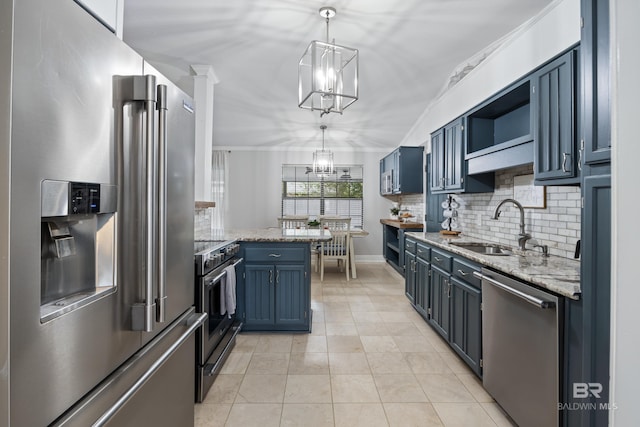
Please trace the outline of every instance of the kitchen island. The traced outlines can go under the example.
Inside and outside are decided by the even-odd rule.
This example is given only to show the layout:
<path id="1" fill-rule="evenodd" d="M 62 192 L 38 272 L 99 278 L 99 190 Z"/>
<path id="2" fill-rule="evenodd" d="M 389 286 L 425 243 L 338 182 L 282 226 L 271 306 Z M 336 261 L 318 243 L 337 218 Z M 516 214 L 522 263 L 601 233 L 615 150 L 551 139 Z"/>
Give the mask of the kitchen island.
<path id="1" fill-rule="evenodd" d="M 288 331 L 311 332 L 311 243 L 331 240 L 330 231 L 322 229 L 289 229 L 271 228 L 262 229 L 231 230 L 225 233 L 225 239 L 236 240 L 240 243 L 240 256 L 244 261 L 238 270 L 237 285 L 237 315 L 243 323 L 242 330 L 247 331 Z"/>

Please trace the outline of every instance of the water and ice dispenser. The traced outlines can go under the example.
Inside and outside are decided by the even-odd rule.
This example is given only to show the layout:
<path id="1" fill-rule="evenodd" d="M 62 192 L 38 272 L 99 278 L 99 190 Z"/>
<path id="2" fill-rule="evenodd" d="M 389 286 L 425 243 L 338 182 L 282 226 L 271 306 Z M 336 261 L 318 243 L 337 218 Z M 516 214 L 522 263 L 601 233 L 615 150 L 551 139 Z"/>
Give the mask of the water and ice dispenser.
<path id="1" fill-rule="evenodd" d="M 112 185 L 93 183 L 44 180 L 41 184 L 41 322 L 47 322 L 65 313 L 83 306 L 115 290 L 116 226 L 117 187 Z"/>

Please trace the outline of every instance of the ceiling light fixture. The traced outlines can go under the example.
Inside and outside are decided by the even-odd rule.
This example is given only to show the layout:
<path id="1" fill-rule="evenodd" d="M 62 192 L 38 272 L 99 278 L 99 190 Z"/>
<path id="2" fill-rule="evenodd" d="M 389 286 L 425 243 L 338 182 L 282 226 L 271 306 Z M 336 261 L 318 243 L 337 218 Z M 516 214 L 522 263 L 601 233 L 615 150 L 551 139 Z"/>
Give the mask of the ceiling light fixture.
<path id="1" fill-rule="evenodd" d="M 336 15 L 336 9 L 332 7 L 322 7 L 319 11 L 320 15 L 326 19 L 326 42 L 314 40 L 310 43 L 299 62 L 298 73 L 299 97 L 299 108 L 321 111 L 321 117 L 331 112 L 336 112 L 342 114 L 343 110 L 358 99 L 358 50 L 342 46 L 336 45 L 334 40 L 329 43 L 329 20 Z"/>
<path id="2" fill-rule="evenodd" d="M 325 150 L 324 143 L 324 136 L 327 125 L 321 125 L 320 128 L 322 131 L 322 150 L 318 150 L 314 152 L 313 157 L 313 162 L 312 169 L 315 174 L 320 177 L 329 177 L 333 172 L 334 165 L 333 160 L 333 154 L 330 150 Z"/>

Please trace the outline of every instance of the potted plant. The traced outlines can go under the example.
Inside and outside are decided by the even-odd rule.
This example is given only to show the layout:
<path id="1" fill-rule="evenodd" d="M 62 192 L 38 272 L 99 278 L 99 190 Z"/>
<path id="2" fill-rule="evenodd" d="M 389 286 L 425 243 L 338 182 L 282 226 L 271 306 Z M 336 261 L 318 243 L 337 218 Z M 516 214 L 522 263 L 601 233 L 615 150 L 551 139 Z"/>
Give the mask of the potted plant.
<path id="1" fill-rule="evenodd" d="M 308 223 L 309 228 L 319 228 L 320 222 L 316 219 L 312 219 L 314 220 L 310 220 Z"/>
<path id="2" fill-rule="evenodd" d="M 396 206 L 394 206 L 390 208 L 390 215 L 391 219 L 395 219 L 396 220 L 398 219 L 398 215 L 400 211 L 400 208 Z"/>

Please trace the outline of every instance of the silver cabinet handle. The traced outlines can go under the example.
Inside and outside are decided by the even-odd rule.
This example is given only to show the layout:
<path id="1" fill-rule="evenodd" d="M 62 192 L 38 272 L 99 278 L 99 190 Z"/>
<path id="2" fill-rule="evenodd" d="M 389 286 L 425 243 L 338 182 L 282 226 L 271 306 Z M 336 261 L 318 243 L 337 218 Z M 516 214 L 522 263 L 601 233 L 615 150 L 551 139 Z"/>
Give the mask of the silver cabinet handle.
<path id="1" fill-rule="evenodd" d="M 463 276 L 467 276 L 468 274 L 469 273 L 465 273 L 463 270 L 459 269 L 457 271 Z"/>
<path id="2" fill-rule="evenodd" d="M 579 171 L 583 170 L 582 169 L 582 164 L 581 166 L 583 152 L 584 150 L 584 139 L 581 139 L 580 143 L 580 147 L 578 153 L 579 155 L 578 164 L 577 166 Z"/>
<path id="3" fill-rule="evenodd" d="M 273 284 L 273 270 L 270 269 L 269 272 L 269 283 Z"/>
<path id="4" fill-rule="evenodd" d="M 441 260 L 439 257 L 435 256 L 434 255 L 434 259 L 438 262 L 442 261 Z"/>
<path id="5" fill-rule="evenodd" d="M 167 85 L 158 85 L 157 90 L 157 99 L 156 108 L 158 111 L 158 153 L 157 158 L 158 172 L 157 177 L 158 187 L 158 200 L 157 211 L 158 225 L 157 229 L 158 257 L 156 261 L 157 275 L 158 280 L 157 285 L 158 290 L 156 301 L 156 321 L 160 323 L 165 322 L 167 293 L 166 295 L 166 217 L 167 201 L 166 197 L 167 167 Z"/>
<path id="6" fill-rule="evenodd" d="M 473 275 L 494 286 L 522 299 L 527 302 L 533 305 L 542 309 L 546 309 L 555 307 L 555 303 L 552 301 L 546 301 L 516 289 L 515 289 L 496 280 L 490 276 L 478 272 L 474 272 Z"/>
<path id="7" fill-rule="evenodd" d="M 567 172 L 568 172 L 566 168 L 567 160 L 570 154 L 562 152 L 562 171 L 566 173 Z"/>
<path id="8" fill-rule="evenodd" d="M 279 284 L 279 282 L 280 270 L 276 270 L 276 278 L 275 283 L 278 284 Z"/>
<path id="9" fill-rule="evenodd" d="M 281 257 L 281 254 L 271 253 L 270 252 L 269 257 L 272 257 L 277 258 Z"/>

